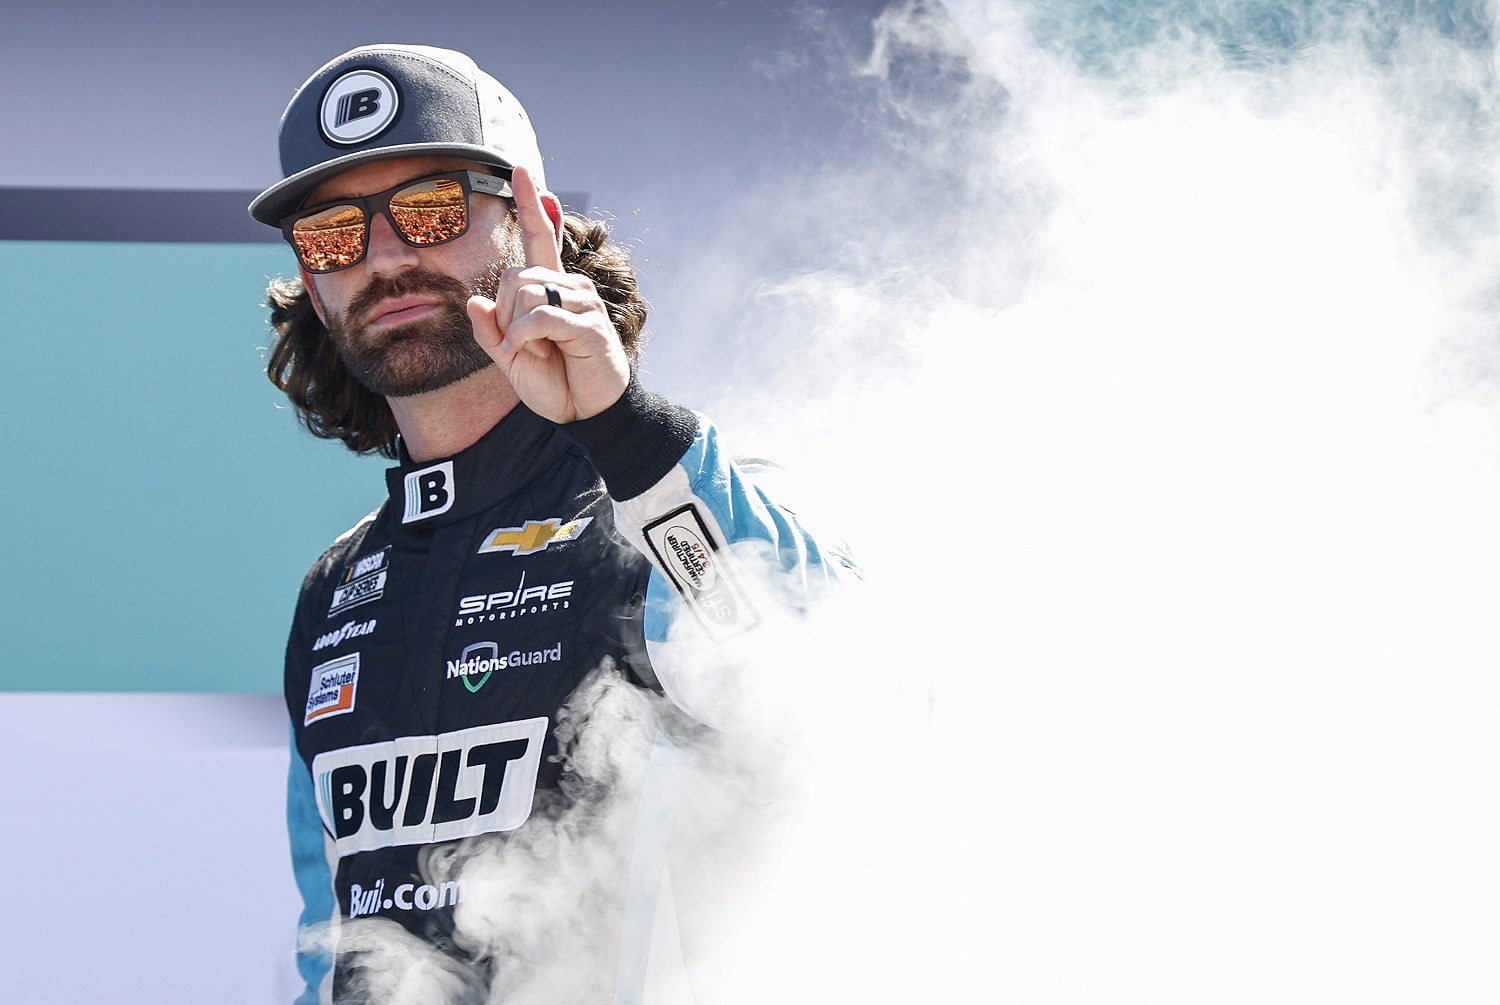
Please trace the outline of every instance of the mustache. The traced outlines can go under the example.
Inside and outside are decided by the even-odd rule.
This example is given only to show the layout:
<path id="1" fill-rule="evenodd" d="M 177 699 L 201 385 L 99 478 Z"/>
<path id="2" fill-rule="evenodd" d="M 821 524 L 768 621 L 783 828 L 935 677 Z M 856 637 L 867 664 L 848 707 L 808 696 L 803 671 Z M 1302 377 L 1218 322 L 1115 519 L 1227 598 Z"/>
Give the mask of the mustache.
<path id="1" fill-rule="evenodd" d="M 434 295 L 451 302 L 463 303 L 473 291 L 456 277 L 424 269 L 413 269 L 391 276 L 376 276 L 352 298 L 344 316 L 350 321 L 364 318 L 382 302 L 388 299 L 418 294 Z"/>

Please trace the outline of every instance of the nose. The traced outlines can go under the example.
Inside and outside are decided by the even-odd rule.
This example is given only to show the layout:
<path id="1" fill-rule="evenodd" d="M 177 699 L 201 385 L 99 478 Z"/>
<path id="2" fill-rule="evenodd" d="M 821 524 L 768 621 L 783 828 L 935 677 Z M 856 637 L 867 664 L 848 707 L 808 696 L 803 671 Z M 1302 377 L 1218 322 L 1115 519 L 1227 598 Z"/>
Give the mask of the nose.
<path id="1" fill-rule="evenodd" d="M 368 271 L 373 274 L 388 275 L 416 266 L 418 262 L 417 250 L 401 240 L 387 217 L 384 213 L 376 213 L 370 222 L 365 264 Z"/>

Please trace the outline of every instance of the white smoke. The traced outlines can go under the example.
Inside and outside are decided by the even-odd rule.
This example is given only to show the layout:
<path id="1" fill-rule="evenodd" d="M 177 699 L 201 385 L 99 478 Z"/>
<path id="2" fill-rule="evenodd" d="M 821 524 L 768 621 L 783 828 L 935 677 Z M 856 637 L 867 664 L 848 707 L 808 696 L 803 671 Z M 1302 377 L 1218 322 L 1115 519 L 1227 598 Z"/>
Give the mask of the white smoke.
<path id="1" fill-rule="evenodd" d="M 1491 10 L 1475 6 L 1424 17 L 1410 5 L 1166 4 L 1137 8 L 1064 3 L 1022 7 L 979 1 L 892 7 L 840 80 L 870 127 L 872 153 L 772 193 L 731 241 L 765 251 L 768 275 L 785 246 L 826 250 L 827 264 L 770 285 L 743 335 L 757 373 L 709 410 L 735 435 L 750 429 L 827 491 L 818 510 L 854 540 L 869 582 L 834 643 L 786 657 L 772 680 L 803 674 L 800 744 L 809 765 L 797 827 L 788 830 L 723 983 L 698 987 L 702 1001 L 1483 1001 L 1500 978 L 1496 790 L 1500 443 L 1496 439 L 1496 89 Z"/>
<path id="2" fill-rule="evenodd" d="M 1496 402 L 1496 85 L 1490 8 L 1420 18 L 1411 5 L 1164 4 L 1145 7 L 960 1 L 895 5 L 860 42 L 808 10 L 810 51 L 790 54 L 776 72 L 825 73 L 822 85 L 847 97 L 866 154 L 740 197 L 741 226 L 722 235 L 738 266 L 781 278 L 763 289 L 736 346 L 744 371 L 709 410 L 736 446 L 771 453 L 805 480 L 799 513 L 851 540 L 866 581 L 808 626 L 766 632 L 734 656 L 733 729 L 687 737 L 698 771 L 679 806 L 673 864 L 684 951 L 698 1005 L 780 1002 L 1464 1002 L 1489 1000 L 1500 976 L 1499 846 L 1500 456 Z M 618 871 L 627 825 L 606 813 L 596 860 L 551 904 L 510 905 L 555 933 Z M 637 769 L 660 708 L 611 706 L 590 778 Z M 515 1000 L 570 1000 L 539 970 Z"/>

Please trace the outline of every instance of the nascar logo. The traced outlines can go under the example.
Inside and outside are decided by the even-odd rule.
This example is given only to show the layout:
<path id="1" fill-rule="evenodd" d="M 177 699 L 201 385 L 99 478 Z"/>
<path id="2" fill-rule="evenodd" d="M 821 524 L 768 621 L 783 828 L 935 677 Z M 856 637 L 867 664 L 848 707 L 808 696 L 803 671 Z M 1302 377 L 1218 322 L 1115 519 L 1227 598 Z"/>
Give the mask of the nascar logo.
<path id="1" fill-rule="evenodd" d="M 356 606 L 376 600 L 383 596 L 388 574 L 389 545 L 381 550 L 361 558 L 346 568 L 339 585 L 334 592 L 328 613 L 329 617 Z"/>

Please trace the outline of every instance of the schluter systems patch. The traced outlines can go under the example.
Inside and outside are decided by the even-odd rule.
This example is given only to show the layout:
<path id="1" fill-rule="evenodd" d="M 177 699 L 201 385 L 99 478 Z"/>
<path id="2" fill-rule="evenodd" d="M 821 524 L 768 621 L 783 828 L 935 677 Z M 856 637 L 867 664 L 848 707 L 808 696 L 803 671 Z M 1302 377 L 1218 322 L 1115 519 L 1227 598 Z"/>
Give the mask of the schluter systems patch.
<path id="1" fill-rule="evenodd" d="M 357 652 L 321 664 L 312 670 L 304 722 L 305 727 L 317 720 L 352 711 L 354 707 L 359 671 L 359 653 Z"/>
<path id="2" fill-rule="evenodd" d="M 759 618 L 731 577 L 726 555 L 721 552 L 694 505 L 687 505 L 646 526 L 643 531 L 658 564 L 715 641 L 723 641 L 758 624 Z"/>

